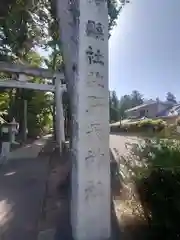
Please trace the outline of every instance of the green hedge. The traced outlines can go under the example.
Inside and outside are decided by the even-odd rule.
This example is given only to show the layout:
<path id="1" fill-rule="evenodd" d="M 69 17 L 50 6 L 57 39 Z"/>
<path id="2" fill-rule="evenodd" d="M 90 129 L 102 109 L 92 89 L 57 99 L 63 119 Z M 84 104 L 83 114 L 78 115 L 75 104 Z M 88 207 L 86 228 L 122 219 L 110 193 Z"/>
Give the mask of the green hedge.
<path id="1" fill-rule="evenodd" d="M 179 126 L 180 126 L 180 119 L 179 117 L 176 121 L 176 125 Z"/>
<path id="2" fill-rule="evenodd" d="M 111 132 L 148 132 L 146 131 L 155 132 L 159 132 L 163 130 L 166 126 L 166 122 L 160 119 L 154 120 L 150 119 L 147 119 L 139 121 L 135 122 L 132 122 L 125 124 L 120 125 L 120 123 L 117 127 L 117 125 L 111 125 L 110 128 Z"/>
<path id="3" fill-rule="evenodd" d="M 166 126 L 166 122 L 160 119 L 155 120 L 147 119 L 148 120 L 143 120 L 139 122 L 138 127 L 143 129 L 144 127 L 144 129 L 151 128 L 157 130 L 155 131 L 160 131 Z"/>
<path id="4" fill-rule="evenodd" d="M 177 131 L 177 125 L 175 124 L 171 124 L 169 125 L 168 125 L 161 131 L 157 134 L 157 137 L 162 138 L 166 138 L 171 139 L 169 138 L 176 139 L 180 139 L 180 135 Z"/>
<path id="5" fill-rule="evenodd" d="M 136 170 L 135 180 L 137 187 L 140 199 L 144 210 L 145 216 L 149 224 L 149 230 L 150 230 L 152 239 L 179 239 L 180 233 L 179 223 L 180 213 L 180 142 L 176 140 L 148 140 L 141 149 L 139 156 L 144 156 L 143 158 L 146 160 L 146 165 Z M 144 160 L 140 157 L 139 160 L 140 161 Z M 146 153 L 143 155 L 142 152 Z"/>

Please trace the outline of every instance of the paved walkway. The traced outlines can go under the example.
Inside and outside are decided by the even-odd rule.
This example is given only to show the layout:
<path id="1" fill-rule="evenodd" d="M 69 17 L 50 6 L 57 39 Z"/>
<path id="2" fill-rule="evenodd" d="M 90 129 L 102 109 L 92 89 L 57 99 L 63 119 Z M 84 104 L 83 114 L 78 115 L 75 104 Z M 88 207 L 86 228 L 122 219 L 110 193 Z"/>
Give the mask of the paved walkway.
<path id="1" fill-rule="evenodd" d="M 121 156 L 127 156 L 125 155 L 129 154 L 130 148 L 126 148 L 126 144 L 129 143 L 130 145 L 137 144 L 140 139 L 141 138 L 139 138 L 135 136 L 130 136 L 122 135 L 117 133 L 116 135 L 115 133 L 110 135 L 110 147 L 113 152 L 115 158 L 119 157 L 118 154 Z"/>
<path id="2" fill-rule="evenodd" d="M 47 178 L 48 166 L 48 158 L 44 154 L 43 157 L 37 155 L 41 151 L 46 142 L 48 137 L 47 137 L 37 140 L 30 145 L 17 149 L 10 154 L 10 161 L 4 166 L 0 170 L 0 239 L 7 240 L 18 240 L 22 239 L 31 240 L 35 240 L 37 233 L 37 222 L 39 217 L 42 201 L 42 197 L 44 193 L 44 184 Z"/>
<path id="3" fill-rule="evenodd" d="M 32 158 L 32 159 L 37 157 L 39 153 L 42 149 L 47 141 L 48 138 L 52 136 L 51 135 L 47 135 L 42 138 L 35 140 L 32 144 L 28 144 L 11 152 L 10 153 L 8 157 L 11 161 L 12 160 L 27 158 Z"/>

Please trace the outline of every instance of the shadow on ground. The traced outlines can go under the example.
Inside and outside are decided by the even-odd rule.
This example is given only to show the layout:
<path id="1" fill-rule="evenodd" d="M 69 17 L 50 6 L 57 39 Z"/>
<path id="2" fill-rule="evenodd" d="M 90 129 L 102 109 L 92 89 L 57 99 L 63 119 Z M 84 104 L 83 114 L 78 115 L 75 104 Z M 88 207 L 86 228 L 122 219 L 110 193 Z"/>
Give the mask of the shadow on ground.
<path id="1" fill-rule="evenodd" d="M 52 182 L 48 184 L 50 185 L 48 191 L 50 195 L 54 198 L 53 202 L 57 202 L 56 207 L 54 212 L 52 211 L 53 218 L 53 222 L 51 225 L 52 227 L 56 226 L 55 237 L 54 235 L 54 240 L 61 240 L 59 239 L 68 240 L 72 240 L 72 236 L 70 220 L 70 216 L 71 186 L 71 166 L 69 153 L 67 149 L 65 148 L 61 157 L 59 154 L 59 149 L 55 150 L 51 160 L 51 169 L 52 175 L 54 172 L 54 176 L 52 178 Z M 52 184 L 54 187 L 54 189 L 51 188 Z"/>
<path id="2" fill-rule="evenodd" d="M 21 239 L 32 240 L 36 239 L 37 233 L 37 225 L 40 212 L 40 208 L 43 194 L 44 190 L 44 184 L 47 177 L 47 171 L 48 159 L 40 154 L 38 158 L 34 159 L 28 159 L 28 158 L 12 161 L 14 160 L 9 161 L 6 165 L 0 167 L 0 239 L 7 240 L 19 240 Z"/>

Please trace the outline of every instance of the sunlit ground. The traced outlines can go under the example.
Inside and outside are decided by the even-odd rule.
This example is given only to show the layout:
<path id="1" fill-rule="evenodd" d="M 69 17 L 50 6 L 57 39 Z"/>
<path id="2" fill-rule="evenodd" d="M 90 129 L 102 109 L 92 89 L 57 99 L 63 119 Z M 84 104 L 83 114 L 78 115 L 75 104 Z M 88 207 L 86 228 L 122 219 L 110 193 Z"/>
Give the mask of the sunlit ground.
<path id="1" fill-rule="evenodd" d="M 17 173 L 14 171 L 10 172 L 7 173 L 3 175 L 5 176 L 11 176 Z"/>
<path id="2" fill-rule="evenodd" d="M 12 219 L 13 215 L 12 208 L 13 210 L 13 204 L 8 203 L 8 201 L 6 198 L 5 200 L 1 200 L 0 203 L 0 235 L 2 230 L 3 230 L 3 228 L 8 222 L 9 221 Z"/>

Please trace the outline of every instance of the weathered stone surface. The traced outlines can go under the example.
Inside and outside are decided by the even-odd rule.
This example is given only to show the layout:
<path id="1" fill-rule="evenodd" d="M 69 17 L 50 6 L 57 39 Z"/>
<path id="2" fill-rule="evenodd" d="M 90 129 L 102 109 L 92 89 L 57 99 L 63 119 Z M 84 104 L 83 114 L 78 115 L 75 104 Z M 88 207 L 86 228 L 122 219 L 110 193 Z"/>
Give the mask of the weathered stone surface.
<path id="1" fill-rule="evenodd" d="M 38 236 L 38 240 L 54 240 L 55 233 L 55 229 L 50 229 L 40 232 Z"/>
<path id="2" fill-rule="evenodd" d="M 110 168 L 109 145 L 108 88 L 108 20 L 107 7 L 105 2 L 101 2 L 97 5 L 95 1 L 89 1 L 79 0 L 79 7 L 80 14 L 79 21 L 79 38 L 78 61 L 78 74 L 79 78 L 77 83 L 76 92 L 79 96 L 79 100 L 77 104 L 77 112 L 76 117 L 79 127 L 75 130 L 78 137 L 76 140 L 76 156 L 77 160 L 76 167 L 73 168 L 72 181 L 72 194 L 71 217 L 73 235 L 75 240 L 95 240 L 108 239 L 111 233 L 110 222 Z M 101 32 L 97 29 L 99 25 L 104 27 Z M 87 30 L 87 23 L 91 24 Z"/>
<path id="3" fill-rule="evenodd" d="M 57 7 L 58 17 L 60 21 L 61 36 L 65 67 L 65 73 L 68 79 L 68 89 L 71 96 L 71 100 L 72 119 L 73 123 L 71 148 L 72 164 L 72 188 L 71 211 L 71 221 L 73 236 L 75 240 L 97 240 L 108 239 L 111 233 L 110 222 L 110 168 L 109 145 L 109 108 L 108 75 L 108 14 L 106 1 L 88 0 L 75 0 L 69 1 L 65 0 L 57 1 Z M 93 24 L 93 29 L 87 28 L 88 22 Z"/>

